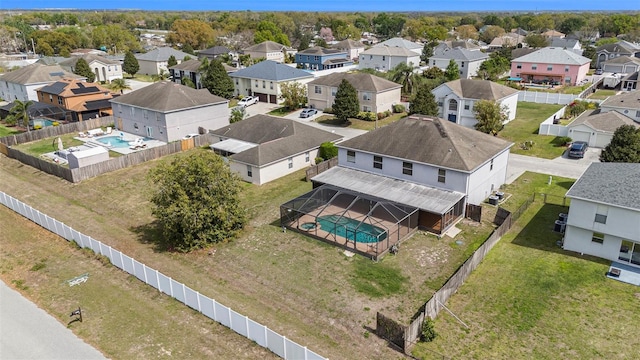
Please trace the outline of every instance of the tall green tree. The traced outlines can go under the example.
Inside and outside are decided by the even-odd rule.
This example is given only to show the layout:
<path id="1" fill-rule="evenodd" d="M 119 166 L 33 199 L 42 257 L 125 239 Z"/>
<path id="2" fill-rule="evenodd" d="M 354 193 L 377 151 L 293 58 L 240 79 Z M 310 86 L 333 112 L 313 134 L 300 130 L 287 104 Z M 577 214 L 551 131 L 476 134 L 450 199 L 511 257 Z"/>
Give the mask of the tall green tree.
<path id="1" fill-rule="evenodd" d="M 425 84 L 418 87 L 415 97 L 411 101 L 409 110 L 409 114 L 418 114 L 432 116 L 438 116 L 439 111 L 437 103 L 435 97 L 431 91 L 431 88 Z"/>
<path id="2" fill-rule="evenodd" d="M 338 88 L 336 94 L 332 110 L 338 120 L 345 122 L 351 117 L 355 117 L 359 111 L 359 102 L 356 89 L 347 80 L 343 79 Z"/>
<path id="3" fill-rule="evenodd" d="M 433 56 L 435 47 L 438 43 L 435 41 L 426 41 L 423 47 L 422 53 L 420 58 L 422 62 L 428 63 L 430 57 Z"/>
<path id="4" fill-rule="evenodd" d="M 280 88 L 281 94 L 284 100 L 283 104 L 287 109 L 292 110 L 298 109 L 302 106 L 307 102 L 307 98 L 306 85 L 300 83 L 295 81 L 291 81 L 280 84 Z"/>
<path id="5" fill-rule="evenodd" d="M 549 44 L 549 40 L 545 37 L 543 35 L 537 34 L 530 34 L 525 37 L 525 41 L 529 47 L 534 48 L 540 48 L 547 47 Z"/>
<path id="6" fill-rule="evenodd" d="M 497 135 L 499 131 L 501 131 L 504 126 L 503 124 L 508 118 L 507 108 L 492 100 L 480 100 L 475 102 L 473 110 L 477 121 L 475 128 L 480 131 L 488 134 Z"/>
<path id="7" fill-rule="evenodd" d="M 125 55 L 123 63 L 122 70 L 127 73 L 133 78 L 137 72 L 138 72 L 140 67 L 138 61 L 135 57 L 133 53 L 129 50 Z"/>
<path id="8" fill-rule="evenodd" d="M 480 65 L 479 72 L 485 80 L 489 80 L 496 81 L 501 75 L 509 70 L 511 65 L 510 61 L 506 58 L 502 56 L 499 52 L 492 52 L 488 60 L 485 61 Z"/>
<path id="9" fill-rule="evenodd" d="M 395 82 L 402 85 L 402 93 L 410 96 L 413 92 L 415 75 L 413 65 L 412 63 L 407 64 L 401 61 L 397 66 L 392 69 L 390 73 L 391 77 L 391 81 Z"/>
<path id="10" fill-rule="evenodd" d="M 201 80 L 202 86 L 207 89 L 208 89 L 211 94 L 219 96 L 228 99 L 232 98 L 234 93 L 234 83 L 224 68 L 221 61 L 217 59 L 215 59 L 209 63 L 205 71 Z"/>
<path id="11" fill-rule="evenodd" d="M 611 141 L 603 150 L 600 156 L 600 162 L 617 162 L 640 163 L 640 129 L 639 129 L 632 125 L 622 125 L 615 131 Z"/>
<path id="12" fill-rule="evenodd" d="M 93 82 L 95 79 L 95 75 L 91 70 L 87 62 L 84 58 L 79 58 L 76 63 L 74 70 L 74 73 L 81 76 L 86 77 L 88 82 Z"/>
<path id="13" fill-rule="evenodd" d="M 124 90 L 131 90 L 131 88 L 128 84 L 124 78 L 118 78 L 113 80 L 112 79 L 110 86 L 109 86 L 112 91 L 114 91 L 118 92 L 122 95 Z"/>
<path id="14" fill-rule="evenodd" d="M 152 213 L 155 217 L 162 233 L 162 244 L 168 248 L 186 252 L 233 239 L 244 226 L 246 219 L 245 212 L 240 203 L 241 180 L 230 169 L 220 156 L 208 150 L 198 149 L 187 155 L 174 158 L 172 162 L 164 162 L 149 172 L 148 183 L 152 190 L 151 202 L 153 206 Z"/>
<path id="15" fill-rule="evenodd" d="M 34 102 L 30 100 L 26 101 L 14 100 L 14 106 L 11 108 L 10 113 L 14 118 L 17 122 L 26 128 L 29 133 L 30 131 L 29 123 L 30 119 L 28 110 L 30 106 L 32 106 Z"/>
<path id="16" fill-rule="evenodd" d="M 456 62 L 452 59 L 451 59 L 444 73 L 445 78 L 447 81 L 451 81 L 456 80 L 460 78 L 459 68 Z"/>
<path id="17" fill-rule="evenodd" d="M 168 58 L 167 65 L 169 67 L 170 67 L 174 66 L 178 64 L 176 59 L 174 55 L 172 55 Z"/>

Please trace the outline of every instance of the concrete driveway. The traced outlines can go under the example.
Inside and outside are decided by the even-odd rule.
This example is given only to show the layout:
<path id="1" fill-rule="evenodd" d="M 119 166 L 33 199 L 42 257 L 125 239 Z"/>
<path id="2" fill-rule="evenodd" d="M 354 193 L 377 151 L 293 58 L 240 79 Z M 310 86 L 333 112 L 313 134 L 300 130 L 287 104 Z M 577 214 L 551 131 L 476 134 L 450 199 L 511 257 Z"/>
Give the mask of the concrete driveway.
<path id="1" fill-rule="evenodd" d="M 602 149 L 594 148 L 589 148 L 583 159 L 575 159 L 567 158 L 567 151 L 560 157 L 551 160 L 528 156 L 515 154 L 510 154 L 507 171 L 507 183 L 511 183 L 519 177 L 523 172 L 528 171 L 575 179 L 578 179 L 590 164 L 594 162 L 599 162 L 599 157 Z"/>

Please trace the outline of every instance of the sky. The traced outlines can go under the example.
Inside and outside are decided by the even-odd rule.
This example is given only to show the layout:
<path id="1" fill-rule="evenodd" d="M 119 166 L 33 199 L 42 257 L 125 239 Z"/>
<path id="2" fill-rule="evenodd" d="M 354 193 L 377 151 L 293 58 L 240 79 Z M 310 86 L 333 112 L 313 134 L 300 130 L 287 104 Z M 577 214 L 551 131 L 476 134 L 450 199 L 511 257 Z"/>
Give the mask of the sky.
<path id="1" fill-rule="evenodd" d="M 640 10 L 640 1 L 636 0 L 527 0 L 460 0 L 456 1 L 436 0 L 403 0 L 399 1 L 385 0 L 346 0 L 338 1 L 334 0 L 316 1 L 294 0 L 247 0 L 243 1 L 215 0 L 178 1 L 174 0 L 109 0 L 105 1 L 85 0 L 30 0 L 26 1 L 6 0 L 0 0 L 0 9 L 126 9 L 151 10 L 219 11 L 242 11 L 246 10 L 257 11 L 368 11 L 372 12 L 389 11 L 457 11 L 461 12 L 480 11 L 555 11 Z"/>

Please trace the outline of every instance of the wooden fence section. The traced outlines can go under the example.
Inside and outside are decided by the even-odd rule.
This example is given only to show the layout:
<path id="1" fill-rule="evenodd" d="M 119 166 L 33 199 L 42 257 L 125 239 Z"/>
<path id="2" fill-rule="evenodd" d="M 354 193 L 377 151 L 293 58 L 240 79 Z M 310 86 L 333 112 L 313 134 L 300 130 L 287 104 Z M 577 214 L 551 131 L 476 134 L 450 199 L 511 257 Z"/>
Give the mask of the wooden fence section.
<path id="1" fill-rule="evenodd" d="M 324 161 L 314 166 L 313 166 L 306 170 L 306 181 L 310 181 L 310 179 L 319 174 L 329 169 L 338 165 L 338 161 L 337 157 Z"/>

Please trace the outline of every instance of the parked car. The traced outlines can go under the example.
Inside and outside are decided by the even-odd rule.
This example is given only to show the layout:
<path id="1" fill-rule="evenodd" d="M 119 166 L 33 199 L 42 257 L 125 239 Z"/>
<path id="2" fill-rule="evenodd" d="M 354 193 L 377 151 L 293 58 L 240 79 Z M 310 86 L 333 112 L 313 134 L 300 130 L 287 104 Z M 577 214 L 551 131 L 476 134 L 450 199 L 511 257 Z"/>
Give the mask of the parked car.
<path id="1" fill-rule="evenodd" d="M 307 109 L 303 109 L 299 117 L 302 118 L 307 118 L 316 114 L 317 114 L 317 110 L 312 108 L 305 108 Z"/>
<path id="2" fill-rule="evenodd" d="M 257 97 L 249 96 L 242 98 L 237 104 L 238 106 L 247 107 L 254 104 L 257 104 L 259 100 Z"/>
<path id="3" fill-rule="evenodd" d="M 603 73 L 603 69 L 599 68 L 597 69 L 596 70 L 594 74 L 597 75 L 602 75 Z"/>
<path id="4" fill-rule="evenodd" d="M 579 141 L 575 141 L 575 143 L 574 141 L 569 149 L 568 156 L 568 157 L 573 158 L 583 158 L 588 148 L 588 144 L 587 142 Z"/>
<path id="5" fill-rule="evenodd" d="M 188 134 L 183 137 L 184 141 L 185 140 L 196 137 L 197 136 L 199 136 L 199 134 L 198 134 L 192 133 L 194 134 Z"/>

